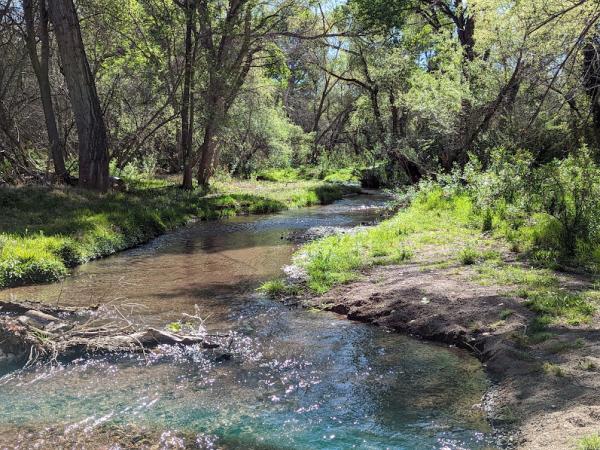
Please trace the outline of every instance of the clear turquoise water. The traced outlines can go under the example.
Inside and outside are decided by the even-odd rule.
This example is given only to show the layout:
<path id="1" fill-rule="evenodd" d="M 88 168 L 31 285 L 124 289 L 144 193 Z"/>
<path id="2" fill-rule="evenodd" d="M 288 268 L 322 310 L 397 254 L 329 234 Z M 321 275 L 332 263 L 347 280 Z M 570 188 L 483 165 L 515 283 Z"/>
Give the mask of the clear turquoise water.
<path id="1" fill-rule="evenodd" d="M 224 360 L 217 354 L 196 348 L 163 350 L 161 354 L 145 358 L 128 356 L 76 361 L 50 369 L 43 367 L 17 372 L 5 367 L 0 382 L 0 445 L 28 448 L 37 443 L 39 448 L 69 447 L 88 448 L 130 445 L 115 430 L 148 435 L 148 445 L 169 448 L 383 449 L 471 449 L 494 448 L 486 422 L 472 405 L 479 402 L 488 384 L 479 362 L 463 351 L 430 344 L 362 324 L 347 322 L 332 314 L 290 308 L 266 298 L 254 291 L 261 281 L 276 275 L 289 260 L 294 247 L 281 237 L 287 232 L 322 225 L 350 226 L 373 218 L 382 199 L 359 197 L 327 207 L 300 210 L 267 217 L 238 218 L 220 223 L 198 224 L 166 236 L 149 245 L 83 267 L 64 284 L 2 291 L 0 295 L 84 305 L 100 301 L 116 304 L 140 325 L 163 326 L 198 306 L 210 329 L 231 332 L 231 359 Z"/>

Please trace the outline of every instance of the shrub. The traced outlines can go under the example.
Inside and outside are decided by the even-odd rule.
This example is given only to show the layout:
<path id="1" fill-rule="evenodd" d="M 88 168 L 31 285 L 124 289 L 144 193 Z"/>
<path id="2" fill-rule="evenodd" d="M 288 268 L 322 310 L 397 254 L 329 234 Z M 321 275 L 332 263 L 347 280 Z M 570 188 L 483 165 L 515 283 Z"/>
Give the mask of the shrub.
<path id="1" fill-rule="evenodd" d="M 299 171 L 291 168 L 287 168 L 283 169 L 266 169 L 261 171 L 256 175 L 256 179 L 261 181 L 282 182 L 290 182 L 297 181 L 301 178 Z"/>
<path id="2" fill-rule="evenodd" d="M 334 183 L 354 183 L 358 182 L 360 177 L 360 173 L 357 169 L 353 168 L 343 168 L 330 173 L 324 177 L 324 181 Z"/>
<path id="3" fill-rule="evenodd" d="M 556 267 L 561 261 L 596 267 L 600 266 L 600 170 L 588 150 L 584 148 L 562 160 L 554 160 L 543 165 L 537 165 L 531 153 L 524 151 L 509 151 L 503 148 L 492 151 L 486 171 L 475 158 L 462 172 L 439 178 L 437 191 L 430 186 L 425 187 L 429 197 L 423 202 L 432 208 L 439 208 L 448 198 L 459 196 L 466 192 L 473 203 L 471 222 L 478 223 L 483 231 L 495 231 L 507 238 L 515 251 L 528 250 L 534 260 L 543 266 Z"/>
<path id="4" fill-rule="evenodd" d="M 555 233 L 559 234 L 561 249 L 566 257 L 589 256 L 600 242 L 600 170 L 591 156 L 588 150 L 584 148 L 579 152 L 561 161 L 554 161 L 543 168 L 545 182 L 542 188 L 544 205 L 546 210 L 557 222 L 560 226 L 555 227 Z"/>

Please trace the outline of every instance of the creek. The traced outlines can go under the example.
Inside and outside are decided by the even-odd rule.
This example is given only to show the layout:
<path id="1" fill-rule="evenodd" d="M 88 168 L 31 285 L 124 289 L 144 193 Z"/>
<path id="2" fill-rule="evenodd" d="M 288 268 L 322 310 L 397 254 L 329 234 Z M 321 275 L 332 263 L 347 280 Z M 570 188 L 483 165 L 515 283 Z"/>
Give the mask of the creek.
<path id="1" fill-rule="evenodd" d="M 124 434 L 145 430 L 165 448 L 189 447 L 263 449 L 486 449 L 494 447 L 490 430 L 481 412 L 472 405 L 479 403 L 489 384 L 480 363 L 465 351 L 428 343 L 363 324 L 348 322 L 333 314 L 288 307 L 255 291 L 262 282 L 279 275 L 297 247 L 283 236 L 318 226 L 350 227 L 375 219 L 387 198 L 374 195 L 350 197 L 331 205 L 283 212 L 275 215 L 242 217 L 215 222 L 197 223 L 163 236 L 146 245 L 83 266 L 62 283 L 0 291 L 0 298 L 30 299 L 72 305 L 111 303 L 140 326 L 163 327 L 197 308 L 209 330 L 231 333 L 231 358 L 215 358 L 208 350 L 172 348 L 150 357 L 128 355 L 76 360 L 53 367 L 41 366 L 24 370 L 0 366 L 0 444 L 26 448 L 36 442 L 40 448 L 56 447 L 61 442 L 91 443 L 89 447 L 121 442 Z"/>

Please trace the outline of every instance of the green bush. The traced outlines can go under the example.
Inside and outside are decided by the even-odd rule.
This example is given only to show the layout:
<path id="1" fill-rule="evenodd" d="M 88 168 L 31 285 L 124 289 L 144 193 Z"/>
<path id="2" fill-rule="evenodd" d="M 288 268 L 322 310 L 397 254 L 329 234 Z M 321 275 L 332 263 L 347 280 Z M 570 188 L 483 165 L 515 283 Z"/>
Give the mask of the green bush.
<path id="1" fill-rule="evenodd" d="M 324 177 L 324 181 L 332 183 L 358 183 L 360 180 L 360 171 L 351 167 L 347 168 L 339 169 L 329 173 Z"/>
<path id="2" fill-rule="evenodd" d="M 475 157 L 463 170 L 439 176 L 436 181 L 426 181 L 421 183 L 415 202 L 427 210 L 461 208 L 457 203 L 464 202 L 462 215 L 485 232 L 493 232 L 509 240 L 514 251 L 527 251 L 535 262 L 553 269 L 564 263 L 585 266 L 594 270 L 600 269 L 600 169 L 586 148 L 561 160 L 554 160 L 542 165 L 537 164 L 532 154 L 525 151 L 509 151 L 503 148 L 493 150 L 486 168 Z"/>
<path id="3" fill-rule="evenodd" d="M 459 252 L 458 258 L 463 265 L 473 265 L 477 262 L 481 255 L 475 250 L 473 248 L 467 247 Z"/>

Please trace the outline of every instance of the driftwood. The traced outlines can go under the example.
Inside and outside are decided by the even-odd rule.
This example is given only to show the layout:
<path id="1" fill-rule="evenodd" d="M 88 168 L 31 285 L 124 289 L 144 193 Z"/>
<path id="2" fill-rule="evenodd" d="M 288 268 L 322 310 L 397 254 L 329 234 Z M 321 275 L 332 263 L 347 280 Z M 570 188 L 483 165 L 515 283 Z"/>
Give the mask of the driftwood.
<path id="1" fill-rule="evenodd" d="M 33 302 L 20 302 L 0 301 L 0 360 L 4 358 L 13 359 L 28 358 L 28 364 L 41 360 L 55 361 L 59 357 L 72 357 L 85 353 L 90 354 L 112 352 L 144 352 L 162 345 L 179 345 L 183 346 L 200 345 L 204 348 L 219 348 L 218 344 L 207 341 L 201 327 L 195 333 L 170 332 L 152 328 L 140 331 L 135 329 L 130 321 L 119 313 L 122 319 L 110 320 L 98 316 L 98 307 L 88 308 L 71 308 L 59 307 Z M 198 316 L 186 316 L 189 318 Z"/>

